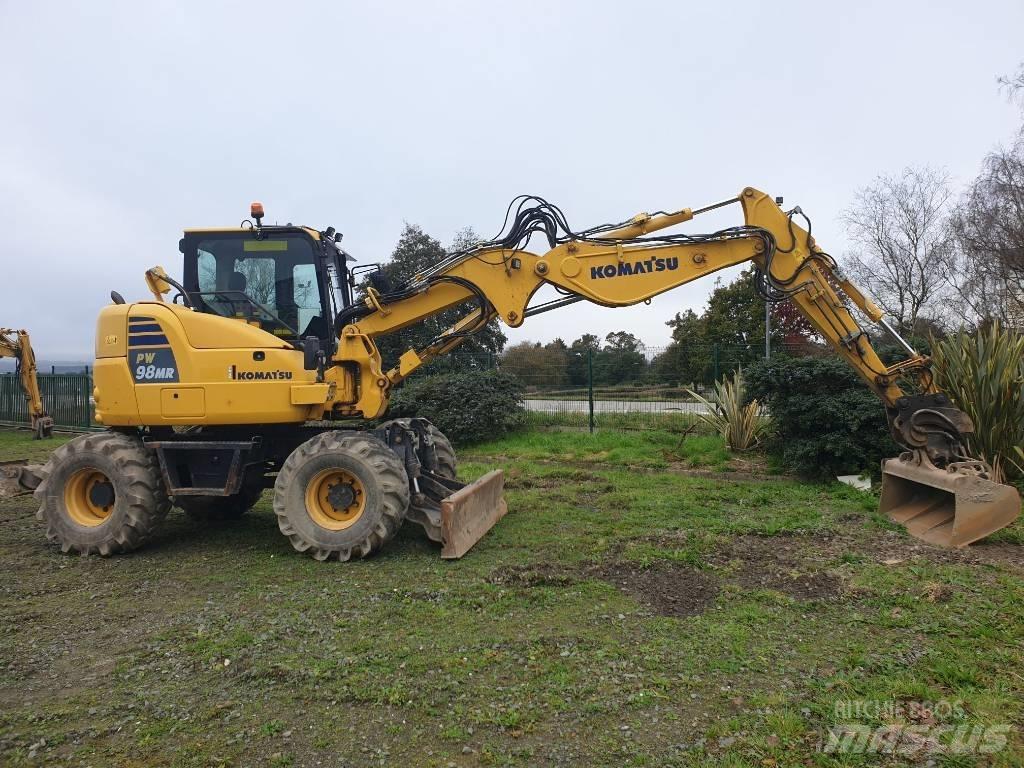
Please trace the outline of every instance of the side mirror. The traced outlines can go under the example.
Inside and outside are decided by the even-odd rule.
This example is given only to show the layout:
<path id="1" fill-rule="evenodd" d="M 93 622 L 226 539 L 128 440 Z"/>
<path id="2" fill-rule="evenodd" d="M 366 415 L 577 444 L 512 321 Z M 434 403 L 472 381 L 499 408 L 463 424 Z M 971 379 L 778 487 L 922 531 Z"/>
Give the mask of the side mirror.
<path id="1" fill-rule="evenodd" d="M 302 342 L 302 346 L 304 353 L 304 370 L 318 370 L 320 364 L 321 354 L 320 342 L 319 338 L 312 336 L 308 336 Z"/>

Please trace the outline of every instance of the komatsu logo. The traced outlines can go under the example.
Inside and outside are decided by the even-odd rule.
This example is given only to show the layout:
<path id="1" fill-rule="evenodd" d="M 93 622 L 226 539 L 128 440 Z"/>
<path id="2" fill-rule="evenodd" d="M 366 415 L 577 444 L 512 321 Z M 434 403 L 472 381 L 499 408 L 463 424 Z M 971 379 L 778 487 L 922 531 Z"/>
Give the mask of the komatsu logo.
<path id="1" fill-rule="evenodd" d="M 232 380 L 288 380 L 292 379 L 293 372 L 284 370 L 258 371 L 253 371 L 239 370 L 234 364 L 228 367 L 228 377 Z"/>
<path id="2" fill-rule="evenodd" d="M 679 261 L 678 257 L 669 257 L 665 258 L 653 258 L 632 262 L 621 262 L 607 265 L 591 267 L 591 279 L 600 279 L 651 273 L 678 269 Z"/>

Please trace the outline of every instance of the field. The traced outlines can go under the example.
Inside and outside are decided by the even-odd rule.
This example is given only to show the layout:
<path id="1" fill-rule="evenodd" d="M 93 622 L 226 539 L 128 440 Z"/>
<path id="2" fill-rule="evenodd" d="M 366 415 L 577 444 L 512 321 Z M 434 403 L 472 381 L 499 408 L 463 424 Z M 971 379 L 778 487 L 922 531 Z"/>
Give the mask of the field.
<path id="1" fill-rule="evenodd" d="M 0 634 L 0 762 L 6 765 L 185 766 L 871 765 L 934 761 L 941 765 L 1020 765 L 1024 757 L 1024 529 L 1021 523 L 962 553 L 921 546 L 875 514 L 876 497 L 838 485 L 815 486 L 769 475 L 759 460 L 733 460 L 715 437 L 658 433 L 532 432 L 465 451 L 460 471 L 469 479 L 494 466 L 506 468 L 509 515 L 461 561 L 446 563 L 416 531 L 403 531 L 382 555 L 355 564 L 319 563 L 294 553 L 278 531 L 266 494 L 254 512 L 230 527 L 199 527 L 174 510 L 156 539 L 134 555 L 109 559 L 63 556 L 44 540 L 31 496 L 0 502 L 3 630 Z M 992 754 L 962 756 L 829 754 L 820 751 L 827 729 L 852 723 L 874 727 L 895 722 L 1003 729 L 1008 744 Z M 0 431 L 0 460 L 44 452 L 52 446 Z"/>

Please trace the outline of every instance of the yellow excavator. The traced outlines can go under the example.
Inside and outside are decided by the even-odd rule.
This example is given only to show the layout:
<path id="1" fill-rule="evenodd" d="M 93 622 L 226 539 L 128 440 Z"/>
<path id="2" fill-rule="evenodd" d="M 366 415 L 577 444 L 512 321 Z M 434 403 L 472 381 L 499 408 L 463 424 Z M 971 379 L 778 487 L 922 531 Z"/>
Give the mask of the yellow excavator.
<path id="1" fill-rule="evenodd" d="M 383 420 L 392 390 L 424 364 L 451 351 L 495 318 L 514 328 L 532 316 L 583 301 L 605 307 L 632 305 L 732 265 L 753 262 L 766 301 L 791 301 L 882 401 L 903 455 L 885 461 L 881 509 L 920 539 L 942 546 L 965 546 L 1011 523 L 1021 511 L 1016 489 L 990 481 L 990 467 L 967 452 L 971 420 L 933 385 L 929 360 L 909 347 L 813 239 L 809 220 L 798 207 L 783 211 L 782 200 L 747 187 L 738 196 L 699 208 L 639 215 L 622 222 L 573 231 L 559 208 L 536 196 L 514 199 L 498 236 L 447 256 L 401 285 L 389 285 L 378 265 L 352 266 L 335 229 L 263 225 L 264 207 L 256 202 L 240 228 L 187 229 L 178 246 L 184 257 L 180 282 L 156 266 L 145 275 L 154 300 L 127 304 L 117 292 L 97 320 L 94 396 L 97 419 L 107 431 L 77 438 L 57 449 L 36 475 L 39 513 L 48 537 L 66 551 L 110 555 L 139 547 L 174 503 L 196 515 L 231 517 L 244 513 L 268 487 L 280 529 L 296 549 L 319 559 L 365 557 L 382 548 L 407 519 L 421 526 L 448 559 L 460 557 L 506 513 L 502 472 L 497 469 L 467 485 L 456 480 L 456 456 L 447 438 L 422 418 Z M 375 340 L 459 307 L 459 320 L 419 349 L 409 349 L 386 369 Z M 909 359 L 885 365 L 851 312 L 851 304 L 906 345 Z M 671 226 L 732 204 L 742 208 L 745 223 L 706 234 L 664 233 Z M 538 304 L 533 297 L 541 286 L 553 286 L 560 296 Z M 545 239 L 549 250 L 539 255 L 525 249 L 533 237 Z"/>
<path id="2" fill-rule="evenodd" d="M 54 424 L 53 420 L 46 411 L 39 386 L 35 356 L 27 331 L 0 327 L 0 357 L 13 357 L 16 362 L 16 369 L 26 401 L 34 438 L 39 439 L 51 436 Z"/>

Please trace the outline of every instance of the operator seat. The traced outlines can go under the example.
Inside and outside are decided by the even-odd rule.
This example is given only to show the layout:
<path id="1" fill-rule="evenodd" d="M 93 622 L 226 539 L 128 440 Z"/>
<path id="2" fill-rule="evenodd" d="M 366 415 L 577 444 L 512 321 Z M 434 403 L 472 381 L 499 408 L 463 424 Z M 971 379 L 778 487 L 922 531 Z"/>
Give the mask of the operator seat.
<path id="1" fill-rule="evenodd" d="M 246 276 L 242 273 L 235 271 L 229 276 L 227 288 L 228 291 L 245 292 L 247 288 L 247 281 Z"/>
<path id="2" fill-rule="evenodd" d="M 240 316 L 248 318 L 252 318 L 252 308 L 249 302 L 243 299 L 239 296 L 232 296 L 231 293 L 238 293 L 245 294 L 247 287 L 247 277 L 242 273 L 236 271 L 231 273 L 228 279 L 227 290 L 229 293 L 226 298 L 231 302 L 232 308 L 232 312 L 236 317 Z"/>

